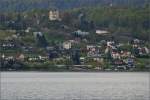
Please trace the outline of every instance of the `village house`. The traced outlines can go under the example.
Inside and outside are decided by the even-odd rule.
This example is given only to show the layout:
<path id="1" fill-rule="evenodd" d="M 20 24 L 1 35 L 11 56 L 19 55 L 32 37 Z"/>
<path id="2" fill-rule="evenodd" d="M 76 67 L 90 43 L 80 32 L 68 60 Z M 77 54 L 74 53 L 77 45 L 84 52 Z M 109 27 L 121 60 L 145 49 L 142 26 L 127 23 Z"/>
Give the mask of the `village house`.
<path id="1" fill-rule="evenodd" d="M 105 30 L 96 30 L 96 34 L 101 35 L 105 35 L 109 34 L 109 32 Z"/>
<path id="2" fill-rule="evenodd" d="M 27 57 L 27 61 L 32 62 L 44 62 L 49 59 L 48 58 L 47 56 L 43 56 L 39 55 L 40 56 L 31 56 Z"/>
<path id="3" fill-rule="evenodd" d="M 131 52 L 127 51 L 121 51 L 120 54 L 121 59 L 122 58 L 126 58 L 131 57 Z"/>
<path id="4" fill-rule="evenodd" d="M 66 49 L 67 50 L 71 49 L 72 43 L 69 41 L 65 41 L 63 44 L 63 49 Z"/>
<path id="5" fill-rule="evenodd" d="M 32 28 L 30 27 L 29 27 L 24 31 L 27 33 L 31 32 Z"/>
<path id="6" fill-rule="evenodd" d="M 140 40 L 138 39 L 134 39 L 133 42 L 133 44 L 139 44 L 140 42 Z"/>
<path id="7" fill-rule="evenodd" d="M 139 46 L 144 44 L 142 40 L 137 39 L 133 39 L 131 42 L 133 48 L 135 48 L 139 47 Z"/>
<path id="8" fill-rule="evenodd" d="M 138 48 L 139 52 L 139 56 L 148 56 L 149 54 L 149 49 L 146 47 L 140 47 Z"/>
<path id="9" fill-rule="evenodd" d="M 95 45 L 87 45 L 87 57 L 100 57 L 100 50 L 101 46 Z"/>
<path id="10" fill-rule="evenodd" d="M 41 56 L 40 54 L 39 59 L 42 61 L 47 61 L 48 60 L 48 56 Z"/>
<path id="11" fill-rule="evenodd" d="M 113 48 L 115 46 L 115 42 L 113 41 L 107 41 L 107 47 L 109 47 Z"/>
<path id="12" fill-rule="evenodd" d="M 131 57 L 134 58 L 134 57 L 131 53 L 130 51 L 122 51 L 124 50 L 120 51 L 118 51 L 117 49 L 111 52 L 111 54 L 112 58 L 115 59 L 123 59 Z"/>
<path id="13" fill-rule="evenodd" d="M 148 47 L 145 46 L 143 47 L 139 45 L 133 45 L 133 49 L 135 56 L 144 57 L 148 57 L 150 52 L 148 48 Z"/>
<path id="14" fill-rule="evenodd" d="M 61 21 L 60 14 L 61 13 L 57 10 L 53 10 L 49 11 L 49 20 L 52 21 Z"/>
<path id="15" fill-rule="evenodd" d="M 12 41 L 3 41 L 0 45 L 2 49 L 15 49 L 16 48 L 16 44 Z"/>
<path id="16" fill-rule="evenodd" d="M 121 59 L 121 57 L 119 53 L 117 52 L 112 52 L 111 55 L 112 58 L 115 59 Z"/>
<path id="17" fill-rule="evenodd" d="M 20 54 L 18 55 L 17 55 L 16 59 L 23 62 L 25 59 L 25 55 L 24 54 Z"/>
<path id="18" fill-rule="evenodd" d="M 4 60 L 7 61 L 11 60 L 14 61 L 15 59 L 15 57 L 13 56 L 5 56 Z"/>
<path id="19" fill-rule="evenodd" d="M 100 49 L 102 47 L 98 45 L 87 45 L 87 51 L 95 51 Z"/>
<path id="20" fill-rule="evenodd" d="M 84 36 L 89 35 L 89 32 L 85 32 L 80 30 L 76 30 L 78 31 L 73 32 L 73 35 L 78 36 Z"/>
<path id="21" fill-rule="evenodd" d="M 29 57 L 28 56 L 27 61 L 32 62 L 38 62 L 39 61 L 39 57 Z"/>

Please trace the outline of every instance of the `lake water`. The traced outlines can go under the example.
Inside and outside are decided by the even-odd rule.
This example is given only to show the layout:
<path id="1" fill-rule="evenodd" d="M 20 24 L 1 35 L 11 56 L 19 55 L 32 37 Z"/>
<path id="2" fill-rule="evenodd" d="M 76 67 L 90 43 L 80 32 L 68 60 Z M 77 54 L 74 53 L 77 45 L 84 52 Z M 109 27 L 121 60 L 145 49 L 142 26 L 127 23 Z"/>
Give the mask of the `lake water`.
<path id="1" fill-rule="evenodd" d="M 47 73 L 39 72 L 1 72 L 1 89 L 0 94 L 1 98 L 0 100 L 150 100 L 149 95 L 150 97 L 150 86 L 149 88 L 150 81 L 149 83 L 150 74 L 145 72 L 146 73 L 137 73 L 135 72 L 131 73 L 127 72 L 119 73 L 110 72 L 92 73 L 80 73 L 82 72 L 74 73 L 70 72 L 66 73 L 51 73 L 45 72 Z"/>

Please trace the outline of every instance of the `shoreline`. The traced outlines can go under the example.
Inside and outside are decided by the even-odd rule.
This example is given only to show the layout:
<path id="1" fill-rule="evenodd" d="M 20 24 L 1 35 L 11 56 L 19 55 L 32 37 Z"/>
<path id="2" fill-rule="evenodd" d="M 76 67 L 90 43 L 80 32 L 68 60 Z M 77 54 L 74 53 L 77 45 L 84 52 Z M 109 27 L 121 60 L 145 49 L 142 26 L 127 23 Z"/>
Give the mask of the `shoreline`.
<path id="1" fill-rule="evenodd" d="M 86 73 L 107 73 L 111 72 L 116 73 L 124 73 L 129 72 L 133 73 L 137 72 L 141 73 L 142 72 L 147 72 L 145 73 L 149 72 L 150 72 L 150 71 L 40 71 L 34 70 L 30 70 L 22 71 L 24 70 L 20 71 L 15 71 L 17 70 L 11 71 L 7 71 L 9 70 L 1 71 L 0 69 L 0 73 L 3 72 L 34 72 L 38 73 L 36 72 L 40 73 L 44 73 L 42 72 L 48 73 L 46 72 L 54 73 L 58 73 L 56 72 L 61 73 L 73 73 L 71 72 L 76 73 L 81 73 L 79 72 Z"/>

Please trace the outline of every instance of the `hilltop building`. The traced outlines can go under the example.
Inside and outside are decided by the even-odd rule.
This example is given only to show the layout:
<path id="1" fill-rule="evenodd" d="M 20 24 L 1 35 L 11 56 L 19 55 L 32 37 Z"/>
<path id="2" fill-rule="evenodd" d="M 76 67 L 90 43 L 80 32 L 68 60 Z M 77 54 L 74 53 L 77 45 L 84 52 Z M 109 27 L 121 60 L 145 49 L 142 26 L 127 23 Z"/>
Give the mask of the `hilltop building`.
<path id="1" fill-rule="evenodd" d="M 71 42 L 67 41 L 63 43 L 63 48 L 67 50 L 72 48 L 71 47 L 71 45 L 72 47 Z"/>
<path id="2" fill-rule="evenodd" d="M 57 10 L 53 10 L 49 11 L 49 20 L 52 21 L 61 21 L 60 14 L 61 13 Z"/>

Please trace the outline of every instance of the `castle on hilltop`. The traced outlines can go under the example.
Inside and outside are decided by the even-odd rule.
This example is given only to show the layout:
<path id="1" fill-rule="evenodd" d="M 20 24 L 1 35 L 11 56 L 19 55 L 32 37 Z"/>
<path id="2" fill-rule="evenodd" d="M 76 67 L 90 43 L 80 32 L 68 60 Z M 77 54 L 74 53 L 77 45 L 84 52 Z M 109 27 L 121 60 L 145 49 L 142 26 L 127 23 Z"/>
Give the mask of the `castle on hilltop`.
<path id="1" fill-rule="evenodd" d="M 49 20 L 52 21 L 60 21 L 61 20 L 60 16 L 60 12 L 57 10 L 50 10 L 49 13 Z"/>

